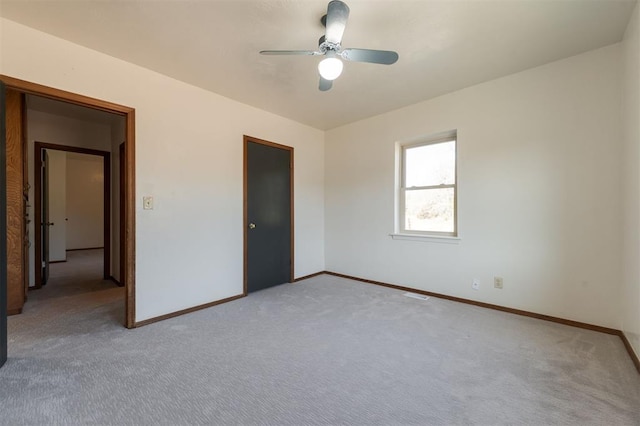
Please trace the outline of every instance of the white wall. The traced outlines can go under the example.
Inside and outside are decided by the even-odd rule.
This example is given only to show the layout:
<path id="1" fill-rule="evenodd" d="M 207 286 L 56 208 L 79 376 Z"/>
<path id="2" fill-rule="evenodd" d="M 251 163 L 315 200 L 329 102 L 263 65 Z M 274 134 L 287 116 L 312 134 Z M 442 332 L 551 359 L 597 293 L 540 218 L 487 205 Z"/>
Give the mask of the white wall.
<path id="1" fill-rule="evenodd" d="M 133 107 L 136 113 L 136 321 L 142 320 L 229 297 L 242 293 L 242 135 L 245 134 L 295 147 L 295 273 L 297 277 L 324 270 L 324 161 L 323 132 L 261 110 L 231 100 L 201 89 L 34 30 L 2 18 L 2 74 Z M 142 210 L 141 197 L 154 195 L 155 210 Z"/>
<path id="2" fill-rule="evenodd" d="M 110 138 L 111 126 L 79 120 L 29 109 L 27 113 L 27 134 L 28 178 L 30 186 L 29 193 L 30 206 L 29 213 L 30 217 L 34 219 L 33 205 L 34 201 L 34 141 L 106 151 L 110 151 L 111 147 Z M 29 237 L 31 244 L 29 251 L 30 268 L 29 275 L 30 286 L 34 286 L 34 267 L 35 245 L 34 240 L 35 232 L 33 219 L 29 226 Z"/>
<path id="3" fill-rule="evenodd" d="M 327 132 L 322 132 L 2 19 L 0 73 L 136 108 L 136 321 L 240 294 L 242 290 L 242 134 L 246 134 L 295 147 L 296 277 L 324 269 L 615 328 L 623 322 L 620 311 L 622 255 L 621 126 L 621 45 L 615 45 L 476 86 Z M 459 219 L 461 239 L 456 245 L 392 240 L 387 236 L 393 229 L 394 142 L 401 140 L 457 128 L 459 140 Z M 142 211 L 140 199 L 147 194 L 155 196 L 155 210 Z M 490 288 L 493 275 L 504 276 L 504 291 Z M 471 278 L 481 279 L 481 291 L 471 291 Z"/>
<path id="4" fill-rule="evenodd" d="M 622 329 L 633 347 L 636 353 L 640 358 L 640 42 L 639 23 L 640 6 L 636 5 L 630 22 L 625 34 L 623 45 L 624 66 L 623 71 L 623 121 L 624 159 L 624 179 L 623 183 L 625 202 L 624 208 L 623 247 L 623 289 L 621 302 L 623 313 Z"/>
<path id="5" fill-rule="evenodd" d="M 49 222 L 54 223 L 49 228 L 49 260 L 52 262 L 67 260 L 67 240 L 66 223 L 67 185 L 67 176 L 66 172 L 67 164 L 67 157 L 65 153 L 60 151 L 49 151 L 48 168 L 49 166 Z"/>
<path id="6" fill-rule="evenodd" d="M 619 327 L 621 199 L 620 86 L 620 45 L 614 45 L 469 88 L 326 132 L 326 268 L 331 271 L 608 327 Z M 394 229 L 394 144 L 398 141 L 455 129 L 458 133 L 459 228 L 461 240 L 453 244 L 393 240 L 388 236 Z M 493 276 L 504 277 L 504 290 L 493 289 Z M 480 291 L 470 289 L 474 277 L 481 281 Z"/>
<path id="7" fill-rule="evenodd" d="M 66 192 L 67 196 L 66 213 L 68 219 L 67 226 L 67 250 L 104 247 L 104 172 L 103 157 L 92 155 L 73 153 L 64 153 L 67 159 L 66 174 Z"/>

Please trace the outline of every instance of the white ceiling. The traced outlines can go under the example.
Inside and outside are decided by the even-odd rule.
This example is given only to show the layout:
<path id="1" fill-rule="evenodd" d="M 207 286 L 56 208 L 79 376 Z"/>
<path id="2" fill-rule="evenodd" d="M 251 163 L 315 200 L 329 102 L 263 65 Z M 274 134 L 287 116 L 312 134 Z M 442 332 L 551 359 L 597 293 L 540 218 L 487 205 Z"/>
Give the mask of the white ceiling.
<path id="1" fill-rule="evenodd" d="M 636 0 L 458 0 L 438 1 L 380 0 L 376 1 L 346 0 L 351 11 L 342 46 L 398 51 L 400 60 L 391 66 L 346 62 L 344 72 L 327 93 L 318 91 L 317 57 L 263 56 L 257 52 L 266 49 L 315 49 L 324 30 L 319 20 L 326 11 L 327 0 L 150 1 L 146 0 L 109 1 L 0 0 L 0 16 L 156 71 L 222 95 L 321 129 L 329 129 L 479 83 L 621 41 Z"/>

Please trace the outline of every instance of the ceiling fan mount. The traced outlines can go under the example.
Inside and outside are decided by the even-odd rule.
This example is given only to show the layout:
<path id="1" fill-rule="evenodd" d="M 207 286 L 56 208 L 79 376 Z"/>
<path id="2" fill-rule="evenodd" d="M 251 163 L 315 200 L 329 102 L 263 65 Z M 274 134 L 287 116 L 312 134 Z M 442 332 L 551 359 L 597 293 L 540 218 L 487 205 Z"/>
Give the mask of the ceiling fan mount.
<path id="1" fill-rule="evenodd" d="M 343 49 L 341 45 L 343 35 L 349 15 L 349 9 L 345 2 L 338 0 L 333 0 L 328 3 L 327 12 L 320 20 L 325 28 L 325 34 L 319 40 L 318 50 L 314 51 L 304 50 L 264 50 L 259 52 L 264 55 L 291 55 L 326 56 L 318 65 L 320 76 L 319 90 L 324 91 L 331 89 L 333 80 L 341 74 L 343 66 L 342 60 L 357 62 L 363 62 L 390 65 L 398 61 L 398 54 L 393 51 L 351 48 Z"/>
<path id="2" fill-rule="evenodd" d="M 325 14 L 321 17 L 320 21 L 322 25 L 322 26 L 326 28 L 326 24 L 327 14 Z"/>
<path id="3" fill-rule="evenodd" d="M 327 43 L 325 35 L 324 35 L 320 37 L 319 41 L 318 50 L 321 54 L 325 54 L 328 51 L 332 51 L 339 52 L 342 46 L 338 43 L 334 43 L 328 42 Z"/>

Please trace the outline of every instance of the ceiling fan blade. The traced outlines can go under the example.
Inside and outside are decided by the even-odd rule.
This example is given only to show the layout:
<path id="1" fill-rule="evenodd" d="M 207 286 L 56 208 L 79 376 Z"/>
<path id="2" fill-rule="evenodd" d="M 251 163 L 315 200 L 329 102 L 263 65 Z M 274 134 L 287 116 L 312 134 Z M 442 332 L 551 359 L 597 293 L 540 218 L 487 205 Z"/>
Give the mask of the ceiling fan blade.
<path id="1" fill-rule="evenodd" d="M 322 53 L 321 52 L 306 50 L 264 50 L 259 52 L 260 54 L 267 55 L 321 55 Z"/>
<path id="2" fill-rule="evenodd" d="M 343 35 L 349 15 L 349 9 L 346 4 L 339 0 L 334 0 L 330 2 L 329 1 L 326 18 L 326 25 L 325 40 L 330 43 L 339 44 L 341 43 Z"/>
<path id="3" fill-rule="evenodd" d="M 343 59 L 351 61 L 373 63 L 390 65 L 396 62 L 399 57 L 397 53 L 393 51 L 374 50 L 366 49 L 344 49 L 340 54 Z"/>
<path id="4" fill-rule="evenodd" d="M 327 91 L 331 89 L 332 87 L 332 80 L 327 80 L 321 77 L 320 76 L 319 89 L 321 91 Z"/>

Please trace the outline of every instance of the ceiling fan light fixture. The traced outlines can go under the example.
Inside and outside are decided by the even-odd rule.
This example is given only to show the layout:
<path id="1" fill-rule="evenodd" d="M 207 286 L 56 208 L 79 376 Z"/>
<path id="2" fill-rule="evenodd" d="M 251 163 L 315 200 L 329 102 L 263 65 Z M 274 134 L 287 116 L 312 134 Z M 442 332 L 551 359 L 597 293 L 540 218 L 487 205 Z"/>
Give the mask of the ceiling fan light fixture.
<path id="1" fill-rule="evenodd" d="M 343 62 L 334 55 L 328 56 L 324 59 L 318 64 L 318 70 L 320 74 L 324 79 L 332 81 L 339 77 L 342 72 L 343 68 Z"/>

